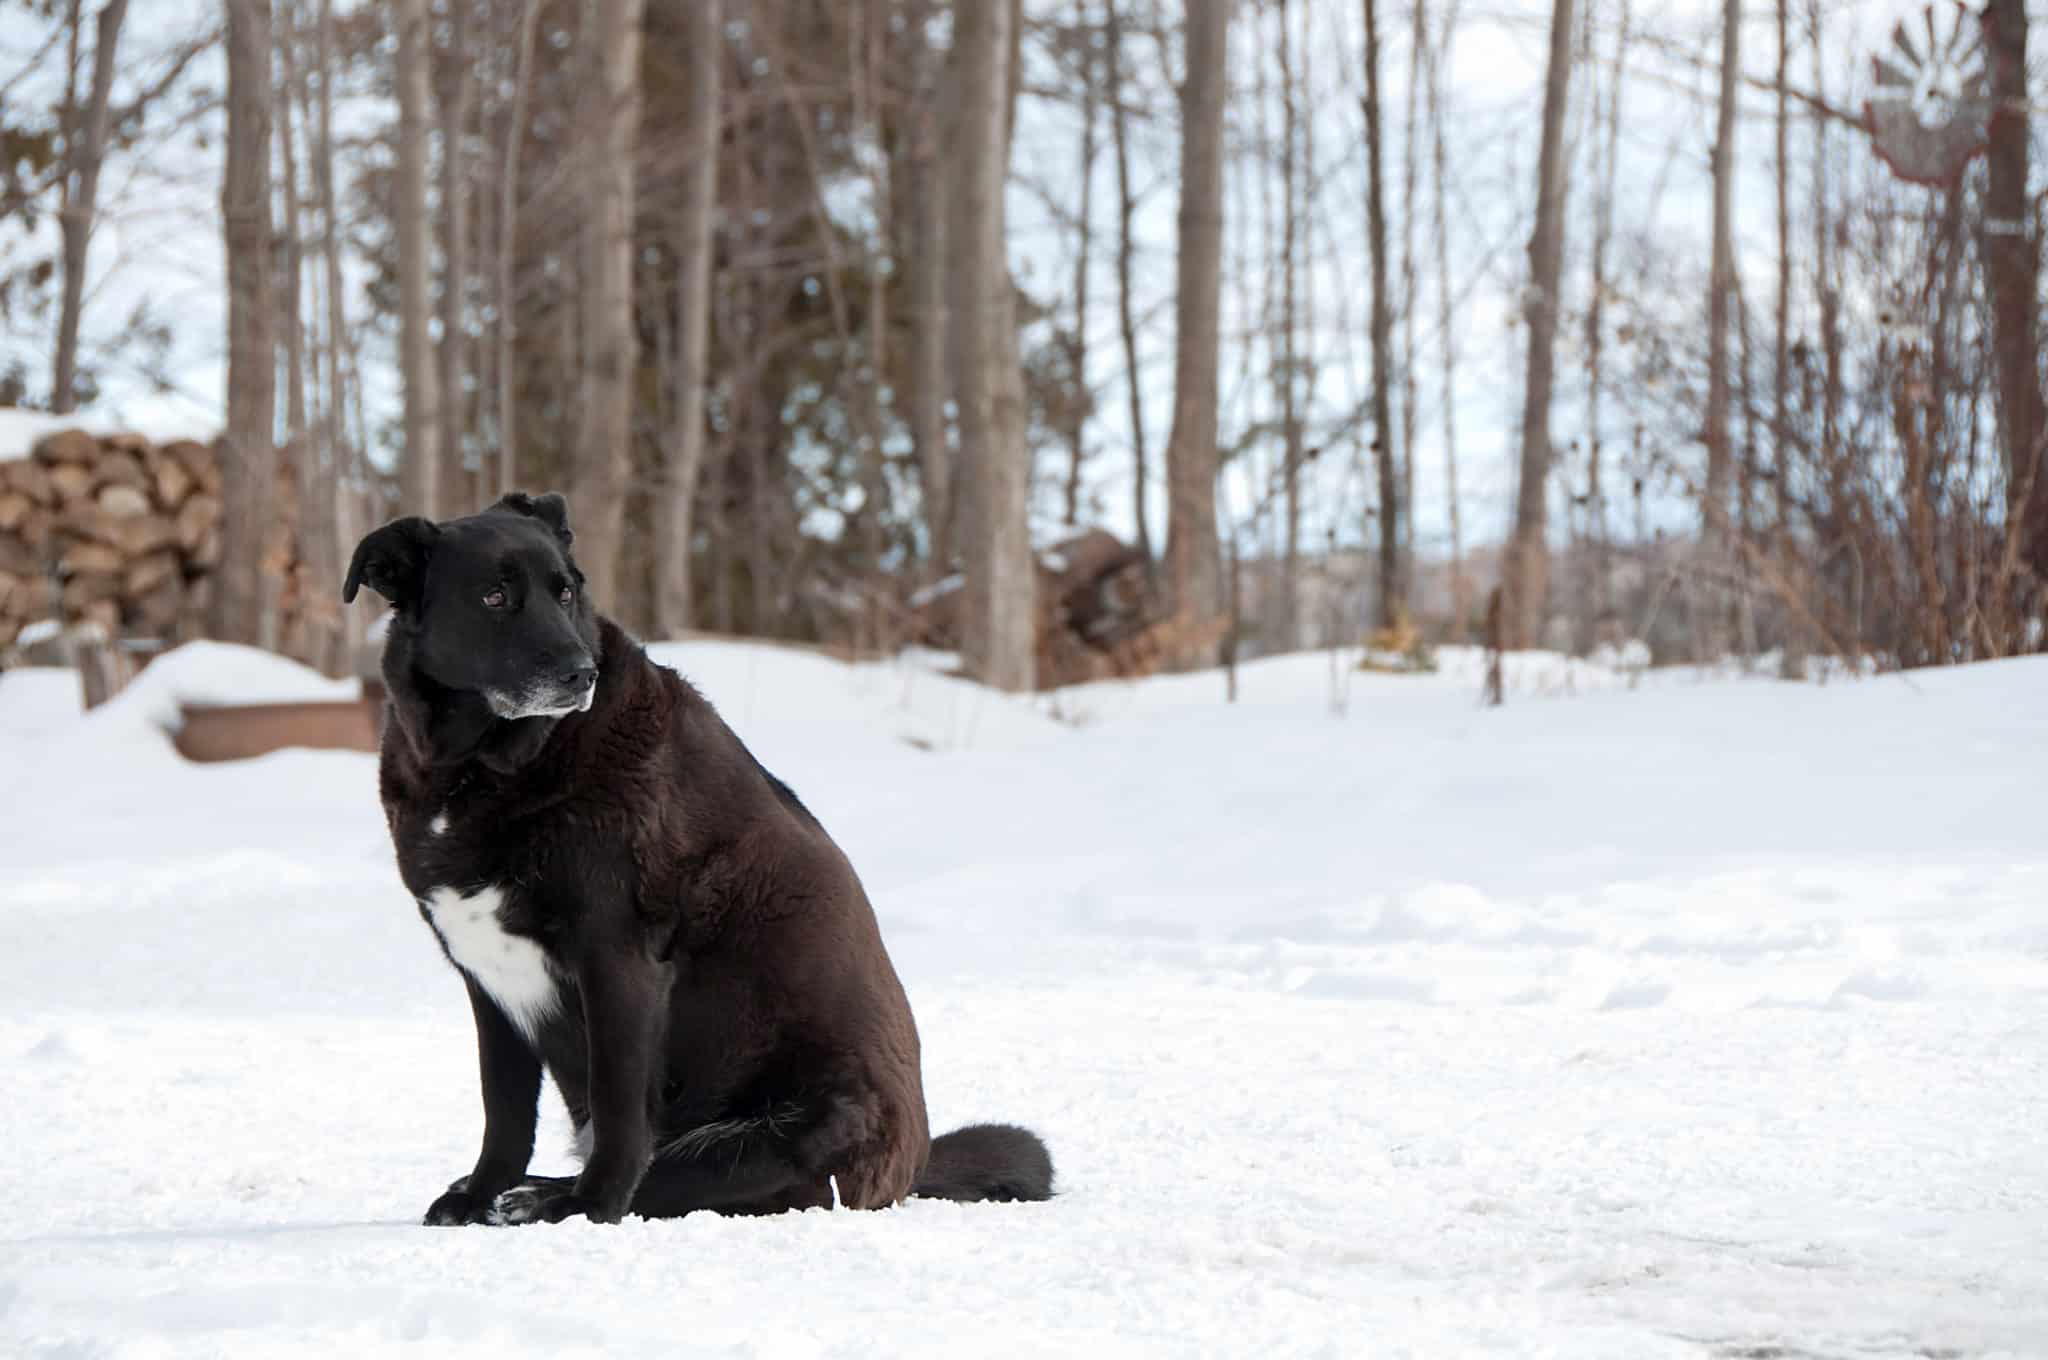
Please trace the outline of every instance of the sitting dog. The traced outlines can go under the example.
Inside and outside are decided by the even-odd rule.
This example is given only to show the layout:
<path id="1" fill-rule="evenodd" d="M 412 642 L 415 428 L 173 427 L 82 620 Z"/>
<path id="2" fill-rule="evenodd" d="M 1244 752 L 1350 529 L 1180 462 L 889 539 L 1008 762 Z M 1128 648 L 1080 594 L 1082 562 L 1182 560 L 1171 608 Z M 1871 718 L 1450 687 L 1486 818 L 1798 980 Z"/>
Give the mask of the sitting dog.
<path id="1" fill-rule="evenodd" d="M 380 791 L 403 880 L 467 990 L 476 1025 L 485 1125 L 477 1162 L 426 1210 L 429 1225 L 676 1216 L 700 1209 L 752 1214 L 821 1206 L 883 1207 L 915 1194 L 957 1200 L 1041 1200 L 1051 1195 L 1052 1165 L 1042 1141 L 1021 1127 L 983 1124 L 929 1137 L 915 1021 L 851 864 L 790 788 L 766 771 L 697 691 L 594 609 L 574 560 L 565 499 L 513 494 L 477 515 L 442 522 L 402 517 L 368 534 L 353 552 L 342 599 L 369 585 L 393 606 L 382 666 L 388 697 L 381 743 Z M 575 1125 L 584 1167 L 576 1178 L 529 1177 L 542 1072 L 552 1075 Z"/>

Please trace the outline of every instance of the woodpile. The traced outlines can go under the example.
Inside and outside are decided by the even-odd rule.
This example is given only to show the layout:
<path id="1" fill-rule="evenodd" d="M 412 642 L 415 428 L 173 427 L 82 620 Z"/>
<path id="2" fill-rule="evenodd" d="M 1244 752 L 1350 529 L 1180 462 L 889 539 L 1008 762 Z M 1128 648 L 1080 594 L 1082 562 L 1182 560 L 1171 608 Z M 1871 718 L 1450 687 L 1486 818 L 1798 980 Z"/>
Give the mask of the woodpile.
<path id="1" fill-rule="evenodd" d="M 1139 677 L 1210 656 L 1228 628 L 1228 618 L 1195 620 L 1169 612 L 1154 569 L 1142 552 L 1101 529 L 1091 529 L 1049 546 L 1037 553 L 1037 688 L 1044 690 L 1104 679 Z M 947 649 L 959 648 L 960 580 L 952 576 L 913 598 L 914 634 L 922 644 Z"/>
<path id="2" fill-rule="evenodd" d="M 208 600 L 208 573 L 220 558 L 221 480 L 218 461 L 209 446 L 188 439 L 159 445 L 136 434 L 95 435 L 71 428 L 43 437 L 25 458 L 0 459 L 0 649 L 12 644 L 26 624 L 52 619 L 65 626 L 95 624 L 106 636 L 181 639 L 200 633 Z"/>

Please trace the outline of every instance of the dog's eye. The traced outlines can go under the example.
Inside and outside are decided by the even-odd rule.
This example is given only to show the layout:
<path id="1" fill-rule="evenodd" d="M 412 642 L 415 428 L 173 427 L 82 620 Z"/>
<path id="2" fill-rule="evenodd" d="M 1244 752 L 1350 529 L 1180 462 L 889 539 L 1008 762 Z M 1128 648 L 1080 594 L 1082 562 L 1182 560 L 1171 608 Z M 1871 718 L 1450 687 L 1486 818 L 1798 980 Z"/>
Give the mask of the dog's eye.
<path id="1" fill-rule="evenodd" d="M 495 609 L 503 608 L 507 602 L 506 592 L 501 588 L 494 588 L 482 597 L 482 603 L 486 608 Z"/>
<path id="2" fill-rule="evenodd" d="M 575 597 L 574 587 L 565 586 L 560 590 L 559 599 L 563 606 L 567 607 L 573 605 Z"/>

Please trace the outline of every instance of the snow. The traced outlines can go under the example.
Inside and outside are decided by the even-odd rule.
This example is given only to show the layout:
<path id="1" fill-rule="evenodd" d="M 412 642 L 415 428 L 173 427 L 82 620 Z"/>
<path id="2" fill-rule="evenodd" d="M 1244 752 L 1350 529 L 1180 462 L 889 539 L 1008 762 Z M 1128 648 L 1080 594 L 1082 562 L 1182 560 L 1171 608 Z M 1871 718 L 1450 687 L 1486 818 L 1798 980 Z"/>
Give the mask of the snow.
<path id="1" fill-rule="evenodd" d="M 135 424 L 89 412 L 60 415 L 0 406 L 0 461 L 28 457 L 37 443 L 50 434 L 69 429 L 81 429 L 98 438 L 134 430 Z M 192 429 L 190 420 L 185 420 L 174 428 L 162 428 L 147 432 L 160 442 L 174 438 L 200 438 Z"/>
<path id="2" fill-rule="evenodd" d="M 696 641 L 662 648 L 822 818 L 862 872 L 918 1014 L 934 1127 L 1000 1117 L 1036 1127 L 1053 1147 L 1062 1193 L 1050 1203 L 515 1229 L 424 1230 L 418 1214 L 473 1158 L 479 1119 L 468 1007 L 395 875 L 369 756 L 303 750 L 208 767 L 180 763 L 159 728 L 174 697 L 307 697 L 330 683 L 231 647 L 174 650 L 116 702 L 81 717 L 73 678 L 32 669 L 0 675 L 6 869 L 0 876 L 0 1134 L 15 1170 L 0 1238 L 0 1354 L 34 1356 L 680 1356 L 1239 1355 L 1902 1356 L 2048 1355 L 2048 1062 L 2048 851 L 2039 820 L 2047 661 L 1810 685 L 1510 657 L 1506 707 L 1478 706 L 1479 655 L 1445 648 L 1434 675 L 1334 673 L 1328 655 L 1283 656 L 1242 668 L 1235 707 L 1213 673 L 1009 700 L 932 672 L 927 659 L 849 666 L 789 648 Z M 550 1094 L 536 1169 L 567 1170 L 568 1124 Z"/>
<path id="3" fill-rule="evenodd" d="M 64 429 L 81 428 L 97 436 L 117 432 L 114 427 L 87 414 L 55 415 L 0 406 L 0 461 L 28 457 L 36 443 L 48 435 Z"/>

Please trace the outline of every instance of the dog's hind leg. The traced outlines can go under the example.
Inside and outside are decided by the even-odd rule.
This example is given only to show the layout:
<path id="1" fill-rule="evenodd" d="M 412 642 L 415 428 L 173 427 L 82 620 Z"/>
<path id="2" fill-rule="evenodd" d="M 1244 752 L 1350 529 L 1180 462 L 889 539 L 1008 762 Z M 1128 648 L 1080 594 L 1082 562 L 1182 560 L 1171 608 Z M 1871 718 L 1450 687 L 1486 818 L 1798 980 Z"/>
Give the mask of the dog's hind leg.
<path id="1" fill-rule="evenodd" d="M 648 1218 L 677 1217 L 700 1209 L 731 1214 L 758 1214 L 813 1207 L 829 1207 L 833 1199 L 825 1176 L 801 1167 L 790 1141 L 776 1132 L 760 1129 L 735 1134 L 667 1155 L 652 1164 L 636 1193 L 632 1211 Z"/>

